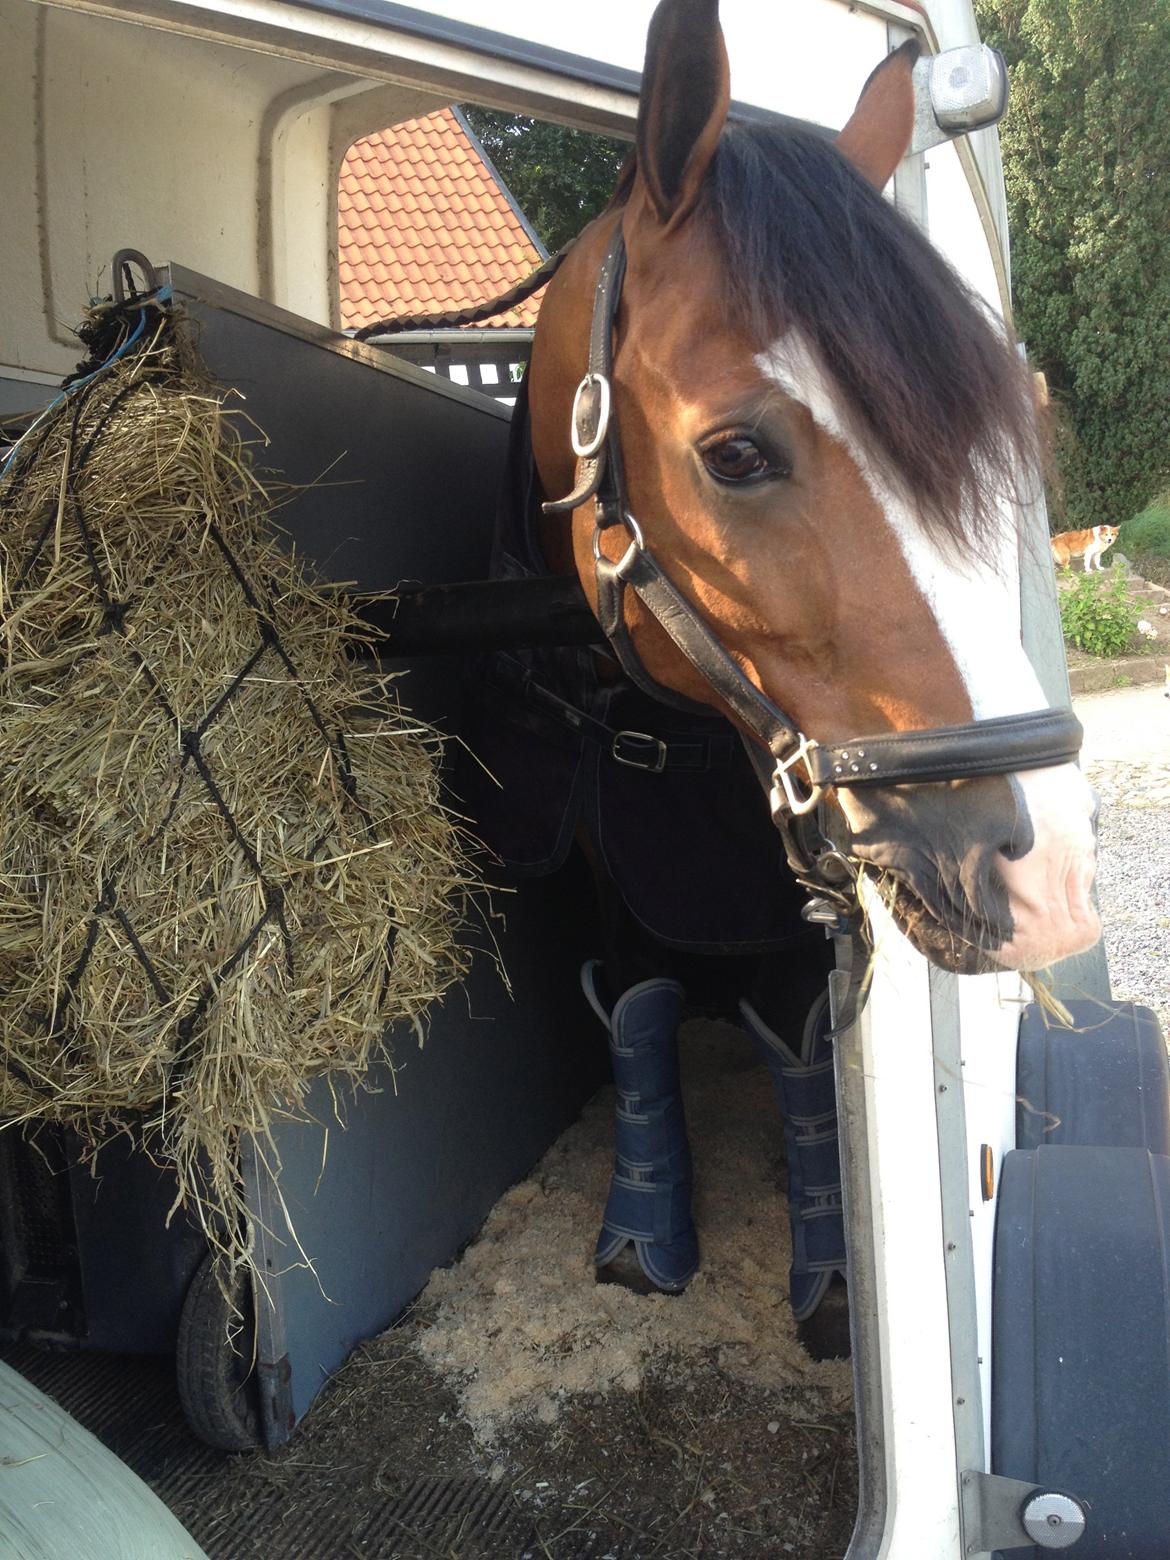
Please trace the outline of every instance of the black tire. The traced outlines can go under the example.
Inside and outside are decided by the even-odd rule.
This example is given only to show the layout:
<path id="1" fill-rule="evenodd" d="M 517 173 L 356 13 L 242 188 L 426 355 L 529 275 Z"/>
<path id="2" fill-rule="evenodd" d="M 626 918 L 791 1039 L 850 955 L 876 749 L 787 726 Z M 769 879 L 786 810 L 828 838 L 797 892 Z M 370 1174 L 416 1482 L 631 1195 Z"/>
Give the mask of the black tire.
<path id="1" fill-rule="evenodd" d="M 1017 1061 L 1017 1148 L 1023 1151 L 1061 1145 L 1144 1148 L 1157 1155 L 1170 1156 L 1170 1063 L 1155 1013 L 1131 1003 L 1082 1000 L 1066 1003 L 1074 1026 L 1071 1030 L 1051 1022 L 1035 1003 L 1026 1009 L 1021 1023 Z"/>
<path id="2" fill-rule="evenodd" d="M 1170 1159 L 1141 1149 L 1061 1145 L 1007 1154 L 1001 1167 L 996 1231 L 993 1306 L 992 1415 L 992 1472 L 1074 1496 L 1088 1508 L 1087 1530 L 1074 1548 L 1079 1560 L 1165 1560 L 1170 1550 L 1170 1483 L 1165 1472 L 1170 1435 L 1170 1354 L 1166 1321 L 1170 1311 Z M 1003 1549 L 1000 1560 L 1028 1560 L 1038 1552 L 1031 1546 Z"/>
<path id="3" fill-rule="evenodd" d="M 219 1450 L 237 1452 L 253 1450 L 262 1445 L 260 1402 L 255 1366 L 255 1331 L 253 1298 L 248 1271 L 240 1269 L 226 1296 L 221 1286 L 214 1256 L 209 1252 L 196 1272 L 183 1303 L 176 1347 L 176 1373 L 179 1398 L 189 1426 L 202 1441 Z"/>

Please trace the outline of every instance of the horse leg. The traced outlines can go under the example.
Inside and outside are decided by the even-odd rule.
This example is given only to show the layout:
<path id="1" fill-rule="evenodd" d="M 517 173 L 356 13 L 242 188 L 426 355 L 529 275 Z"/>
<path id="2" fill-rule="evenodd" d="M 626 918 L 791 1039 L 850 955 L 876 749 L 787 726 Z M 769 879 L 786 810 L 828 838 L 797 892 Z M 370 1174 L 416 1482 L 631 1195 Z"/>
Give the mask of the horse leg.
<path id="1" fill-rule="evenodd" d="M 648 935 L 630 913 L 587 842 L 583 842 L 594 873 L 604 936 L 605 962 L 589 961 L 581 972 L 586 997 L 606 1028 L 617 1094 L 614 1168 L 594 1258 L 599 1282 L 613 1282 L 640 1293 L 682 1291 L 698 1266 L 698 1243 L 690 1212 L 692 1172 L 679 1077 L 677 1031 L 685 998 L 682 984 L 666 975 L 670 953 Z"/>
<path id="2" fill-rule="evenodd" d="M 626 989 L 610 1007 L 602 985 L 601 966 L 592 960 L 581 973 L 586 995 L 607 1029 L 617 1094 L 614 1168 L 594 1257 L 599 1282 L 618 1282 L 639 1292 L 681 1292 L 696 1271 L 699 1258 L 697 1238 L 691 1215 L 692 1168 L 678 1072 L 677 1030 L 685 998 L 681 985 L 667 978 L 648 979 Z"/>
<path id="3" fill-rule="evenodd" d="M 781 1114 L 786 1144 L 792 1255 L 790 1270 L 790 1301 L 801 1341 L 816 1359 L 847 1357 L 850 1352 L 846 1258 L 831 1026 L 825 972 L 816 968 L 816 961 L 799 955 L 785 967 L 775 959 L 764 963 L 787 978 L 781 988 L 757 989 L 755 1002 L 741 1002 L 741 1014 L 768 1067 Z M 773 1018 L 782 996 L 784 1017 L 766 1023 L 761 1007 Z M 777 1031 L 781 1025 L 796 1040 L 791 1044 Z"/>

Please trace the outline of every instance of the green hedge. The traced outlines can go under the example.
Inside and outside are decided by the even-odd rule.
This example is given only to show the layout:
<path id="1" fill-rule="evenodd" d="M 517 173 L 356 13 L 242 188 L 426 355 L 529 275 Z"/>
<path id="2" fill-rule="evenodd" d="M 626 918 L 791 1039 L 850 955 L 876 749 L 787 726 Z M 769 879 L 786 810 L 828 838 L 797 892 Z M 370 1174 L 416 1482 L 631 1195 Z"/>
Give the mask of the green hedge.
<path id="1" fill-rule="evenodd" d="M 1126 522 L 1121 527 L 1117 545 L 1118 550 L 1135 561 L 1138 555 L 1152 556 L 1170 561 L 1170 494 L 1165 496 Z"/>

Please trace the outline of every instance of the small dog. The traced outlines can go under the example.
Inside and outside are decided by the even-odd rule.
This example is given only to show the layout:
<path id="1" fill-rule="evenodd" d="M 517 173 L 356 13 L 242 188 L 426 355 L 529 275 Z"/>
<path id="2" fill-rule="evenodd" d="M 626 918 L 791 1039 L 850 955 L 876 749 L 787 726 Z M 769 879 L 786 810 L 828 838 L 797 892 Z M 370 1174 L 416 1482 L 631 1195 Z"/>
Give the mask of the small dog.
<path id="1" fill-rule="evenodd" d="M 1050 538 L 1053 559 L 1058 568 L 1070 568 L 1074 558 L 1083 557 L 1085 572 L 1092 572 L 1095 563 L 1096 571 L 1102 571 L 1101 556 L 1116 540 L 1119 534 L 1119 527 L 1108 525 L 1100 525 L 1087 529 L 1060 533 Z"/>

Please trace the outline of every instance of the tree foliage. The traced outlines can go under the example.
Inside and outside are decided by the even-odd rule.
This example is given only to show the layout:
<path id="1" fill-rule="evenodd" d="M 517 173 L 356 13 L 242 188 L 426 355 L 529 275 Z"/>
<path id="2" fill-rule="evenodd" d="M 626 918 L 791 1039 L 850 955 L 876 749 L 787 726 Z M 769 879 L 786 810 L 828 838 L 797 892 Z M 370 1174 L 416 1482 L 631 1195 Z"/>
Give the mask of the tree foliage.
<path id="1" fill-rule="evenodd" d="M 519 115 L 514 115 L 466 104 L 462 110 L 508 188 L 550 252 L 556 252 L 602 210 L 613 191 L 619 169 L 630 147 L 624 142 Z"/>
<path id="2" fill-rule="evenodd" d="M 1005 53 L 1012 76 L 1012 104 L 1001 131 L 1011 223 L 1017 326 L 1048 379 L 1060 422 L 1058 445 L 1068 528 L 1123 520 L 1166 487 L 1170 468 L 1170 0 L 975 0 L 983 35 Z"/>

